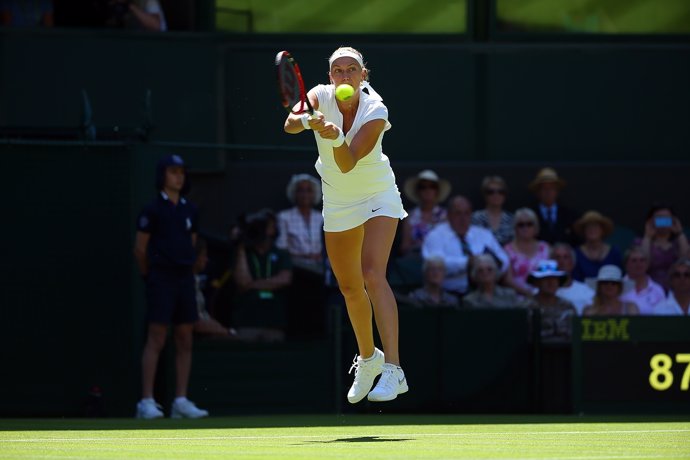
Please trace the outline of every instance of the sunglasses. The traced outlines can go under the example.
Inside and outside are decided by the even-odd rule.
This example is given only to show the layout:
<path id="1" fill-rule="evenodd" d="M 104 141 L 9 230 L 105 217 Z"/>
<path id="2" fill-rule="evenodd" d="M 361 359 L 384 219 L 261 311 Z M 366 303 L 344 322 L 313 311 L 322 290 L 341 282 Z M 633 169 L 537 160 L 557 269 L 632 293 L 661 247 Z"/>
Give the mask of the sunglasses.
<path id="1" fill-rule="evenodd" d="M 311 187 L 307 187 L 303 188 L 299 187 L 296 190 L 296 192 L 301 193 L 309 193 L 313 191 Z"/>
<path id="2" fill-rule="evenodd" d="M 418 191 L 419 190 L 432 189 L 438 189 L 438 185 L 434 184 L 421 184 L 417 186 Z"/>
<path id="3" fill-rule="evenodd" d="M 620 283 L 616 281 L 610 280 L 604 280 L 597 282 L 601 285 L 619 285 Z"/>
<path id="4" fill-rule="evenodd" d="M 532 227 L 535 225 L 534 222 L 530 221 L 525 221 L 523 222 L 519 222 L 514 225 L 518 228 L 521 228 Z"/>
<path id="5" fill-rule="evenodd" d="M 686 278 L 690 278 L 690 272 L 688 271 L 683 271 L 681 272 L 675 272 L 671 274 L 671 277 L 674 278 L 679 278 L 683 277 Z"/>
<path id="6" fill-rule="evenodd" d="M 505 190 L 501 189 L 488 189 L 486 190 L 485 191 L 485 195 L 497 195 L 495 194 L 501 195 L 505 195 Z"/>

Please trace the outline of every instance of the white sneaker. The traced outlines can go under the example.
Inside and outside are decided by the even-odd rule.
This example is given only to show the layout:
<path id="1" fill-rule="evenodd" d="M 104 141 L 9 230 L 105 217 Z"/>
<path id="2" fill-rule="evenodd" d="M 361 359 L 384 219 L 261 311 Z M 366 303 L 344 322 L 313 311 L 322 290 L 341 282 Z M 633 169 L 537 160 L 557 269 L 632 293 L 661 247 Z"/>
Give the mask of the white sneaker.
<path id="1" fill-rule="evenodd" d="M 137 403 L 136 410 L 136 418 L 141 419 L 153 419 L 165 417 L 161 405 L 152 400 L 146 400 L 142 400 Z"/>
<path id="2" fill-rule="evenodd" d="M 208 411 L 200 409 L 192 402 L 187 399 L 173 402 L 171 413 L 171 418 L 189 418 L 193 419 L 205 417 L 209 415 Z"/>
<path id="3" fill-rule="evenodd" d="M 383 366 L 382 374 L 376 386 L 368 395 L 368 401 L 377 402 L 389 401 L 395 399 L 397 395 L 402 394 L 409 390 L 403 370 L 394 364 L 386 363 Z"/>
<path id="4" fill-rule="evenodd" d="M 374 354 L 366 360 L 356 355 L 348 374 L 355 368 L 355 375 L 353 383 L 347 394 L 348 401 L 353 404 L 362 400 L 371 389 L 375 378 L 382 372 L 382 367 L 385 361 L 384 354 L 381 350 L 375 348 Z"/>

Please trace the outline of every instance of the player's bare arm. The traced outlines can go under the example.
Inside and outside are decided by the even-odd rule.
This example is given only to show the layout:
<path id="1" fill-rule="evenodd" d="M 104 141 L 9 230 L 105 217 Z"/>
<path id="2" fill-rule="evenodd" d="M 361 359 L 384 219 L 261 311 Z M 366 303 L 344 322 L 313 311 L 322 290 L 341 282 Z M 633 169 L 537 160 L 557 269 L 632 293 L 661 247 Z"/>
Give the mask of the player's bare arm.
<path id="1" fill-rule="evenodd" d="M 302 120 L 303 114 L 290 113 L 287 117 L 284 126 L 284 132 L 291 134 L 296 134 L 305 130 Z M 325 120 L 322 114 L 308 119 L 308 123 L 311 129 L 315 131 L 323 130 Z M 318 110 L 318 106 L 319 106 L 317 97 L 311 91 L 306 94 L 314 110 Z M 301 103 L 297 103 L 292 109 L 293 112 L 299 111 L 301 107 Z"/>
<path id="2" fill-rule="evenodd" d="M 340 146 L 334 148 L 335 161 L 342 173 L 346 173 L 352 170 L 356 165 L 358 161 L 366 156 L 372 151 L 385 127 L 386 121 L 382 119 L 376 119 L 368 122 L 362 126 L 353 139 L 350 145 L 345 142 Z M 332 129 L 325 135 L 325 130 L 318 132 L 322 137 L 332 139 L 337 139 L 340 130 L 337 126 L 333 125 L 334 129 Z"/>

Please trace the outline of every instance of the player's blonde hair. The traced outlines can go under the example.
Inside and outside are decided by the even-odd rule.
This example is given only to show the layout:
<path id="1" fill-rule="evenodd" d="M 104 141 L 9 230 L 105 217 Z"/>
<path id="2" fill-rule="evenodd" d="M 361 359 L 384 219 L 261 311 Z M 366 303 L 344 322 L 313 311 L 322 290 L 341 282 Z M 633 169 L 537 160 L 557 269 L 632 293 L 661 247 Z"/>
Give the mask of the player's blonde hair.
<path id="1" fill-rule="evenodd" d="M 362 69 L 365 74 L 364 80 L 369 82 L 369 77 L 370 71 L 367 64 L 364 60 L 363 54 L 358 50 L 352 47 L 348 46 L 341 46 L 334 51 L 328 58 L 328 62 L 331 63 L 337 55 L 343 52 L 352 53 L 359 56 L 360 60 L 362 64 Z M 329 74 L 330 72 L 330 65 L 329 67 Z"/>

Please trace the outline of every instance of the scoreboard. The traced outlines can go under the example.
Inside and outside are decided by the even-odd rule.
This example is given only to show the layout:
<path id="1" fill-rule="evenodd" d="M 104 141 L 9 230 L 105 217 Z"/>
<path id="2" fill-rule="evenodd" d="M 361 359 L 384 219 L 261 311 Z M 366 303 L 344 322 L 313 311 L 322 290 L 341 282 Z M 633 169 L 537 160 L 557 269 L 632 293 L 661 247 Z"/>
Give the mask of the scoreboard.
<path id="1" fill-rule="evenodd" d="M 658 413 L 690 413 L 690 317 L 657 317 L 637 316 L 619 317 L 591 317 L 577 318 L 573 325 L 573 390 L 575 412 Z"/>

